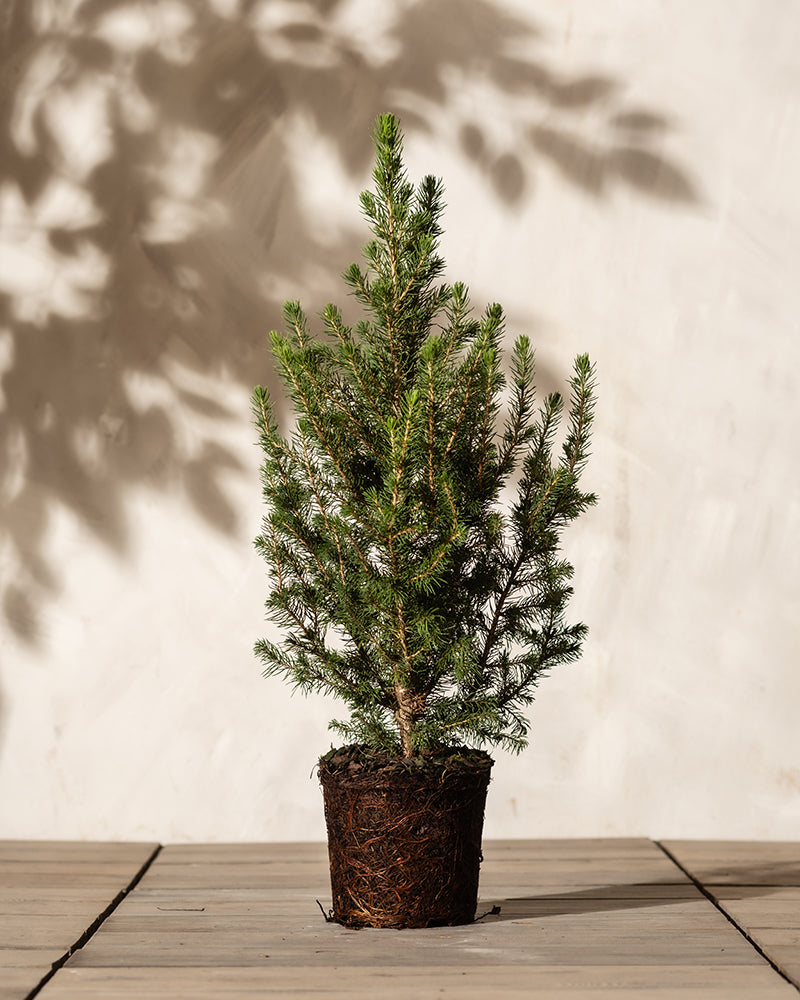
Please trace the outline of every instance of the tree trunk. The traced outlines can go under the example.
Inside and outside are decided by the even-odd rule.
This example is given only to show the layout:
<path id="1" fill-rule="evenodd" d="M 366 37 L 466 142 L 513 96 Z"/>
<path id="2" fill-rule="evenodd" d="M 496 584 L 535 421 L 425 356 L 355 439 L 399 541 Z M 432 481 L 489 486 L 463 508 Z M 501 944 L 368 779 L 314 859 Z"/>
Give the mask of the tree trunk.
<path id="1" fill-rule="evenodd" d="M 413 736 L 414 723 L 424 710 L 426 699 L 424 695 L 414 693 L 398 682 L 395 686 L 395 694 L 398 706 L 395 713 L 400 732 L 401 745 L 403 757 L 408 758 L 414 754 Z"/>

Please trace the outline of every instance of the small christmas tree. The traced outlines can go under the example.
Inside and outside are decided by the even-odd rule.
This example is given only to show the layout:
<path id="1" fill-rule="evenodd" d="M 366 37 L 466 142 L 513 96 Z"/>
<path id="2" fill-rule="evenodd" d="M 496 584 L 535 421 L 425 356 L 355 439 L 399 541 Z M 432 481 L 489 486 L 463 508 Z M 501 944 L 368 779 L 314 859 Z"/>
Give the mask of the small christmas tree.
<path id="1" fill-rule="evenodd" d="M 334 694 L 349 707 L 349 719 L 330 723 L 345 739 L 408 758 L 421 751 L 456 745 L 501 745 L 517 752 L 525 746 L 530 722 L 525 712 L 539 679 L 554 665 L 577 658 L 587 628 L 564 621 L 573 567 L 560 554 L 560 532 L 597 499 L 578 485 L 587 457 L 593 410 L 594 369 L 586 355 L 576 357 L 563 444 L 555 440 L 565 404 L 557 392 L 535 405 L 534 354 L 527 336 L 515 340 L 507 380 L 500 362 L 504 319 L 500 305 L 490 304 L 480 319 L 473 318 L 464 285 L 439 283 L 445 265 L 437 250 L 443 204 L 442 182 L 429 175 L 414 189 L 402 163 L 402 136 L 396 119 L 387 113 L 376 121 L 375 191 L 361 194 L 361 206 L 374 235 L 363 250 L 366 268 L 352 264 L 343 277 L 366 317 L 347 327 L 338 308 L 328 304 L 322 315 L 325 337 L 313 338 L 298 301 L 284 306 L 289 335 L 270 334 L 278 370 L 298 417 L 291 437 L 281 435 L 266 389 L 255 388 L 254 407 L 264 454 L 263 493 L 268 510 L 257 544 L 271 571 L 268 616 L 284 628 L 281 644 L 261 639 L 255 647 L 268 675 L 281 674 L 298 689 Z M 503 509 L 501 492 L 513 487 L 516 498 Z"/>

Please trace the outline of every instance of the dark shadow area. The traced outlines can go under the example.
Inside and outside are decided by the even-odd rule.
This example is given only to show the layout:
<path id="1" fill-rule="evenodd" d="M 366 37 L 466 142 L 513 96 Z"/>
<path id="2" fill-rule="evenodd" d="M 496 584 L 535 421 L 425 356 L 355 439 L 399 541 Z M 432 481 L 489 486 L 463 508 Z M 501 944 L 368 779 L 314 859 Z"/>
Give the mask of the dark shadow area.
<path id="1" fill-rule="evenodd" d="M 720 858 L 716 860 L 697 855 L 690 847 L 678 842 L 657 842 L 657 846 L 672 863 L 688 877 L 712 895 L 724 895 L 731 898 L 751 898 L 762 887 L 787 887 L 800 886 L 800 845 L 790 842 L 774 842 L 766 841 L 751 845 L 746 842 L 723 842 L 719 848 Z M 753 862 L 745 860 L 741 857 L 753 851 L 760 855 L 760 860 Z M 730 853 L 732 844 L 739 857 L 731 858 Z M 731 893 L 742 889 L 744 896 L 736 897 Z"/>
<path id="2" fill-rule="evenodd" d="M 779 860 L 754 864 L 725 864 L 724 862 L 711 866 L 704 865 L 699 872 L 688 866 L 683 866 L 689 875 L 713 895 L 728 898 L 751 898 L 760 894 L 763 888 L 766 895 L 770 889 L 788 887 L 800 887 L 800 857 L 795 861 L 787 861 Z"/>
<path id="3" fill-rule="evenodd" d="M 250 420 L 217 391 L 220 379 L 243 388 L 274 382 L 263 334 L 280 324 L 286 288 L 322 297 L 348 263 L 365 239 L 354 201 L 351 227 L 322 233 L 308 207 L 297 155 L 298 127 L 327 145 L 349 178 L 365 179 L 371 162 L 371 125 L 378 112 L 395 110 L 409 134 L 434 128 L 433 113 L 452 105 L 451 75 L 478 76 L 519 107 L 520 127 L 515 145 L 497 149 L 484 122 L 474 119 L 454 122 L 461 149 L 485 179 L 487 195 L 512 206 L 528 193 L 543 162 L 553 166 L 582 193 L 599 199 L 621 184 L 647 197 L 691 205 L 699 197 L 686 172 L 663 151 L 673 123 L 656 109 L 626 105 L 624 82 L 590 72 L 565 76 L 549 65 L 546 35 L 485 0 L 418 0 L 387 28 L 381 53 L 372 52 L 347 29 L 341 0 L 273 5 L 263 0 L 243 0 L 235 17 L 218 12 L 235 6 L 199 0 L 167 5 L 157 0 L 87 0 L 75 6 L 7 0 L 0 14 L 0 239 L 7 264 L 0 278 L 0 514 L 3 571 L 2 616 L 19 639 L 34 644 L 41 639 L 37 608 L 56 595 L 69 568 L 51 565 L 46 544 L 57 510 L 66 509 L 87 526 L 95 540 L 123 558 L 130 550 L 132 533 L 148 527 L 130 524 L 125 497 L 133 486 L 162 495 L 181 490 L 208 527 L 230 535 L 244 528 L 225 488 L 230 476 L 244 471 L 220 431 Z M 507 54 L 523 41 L 537 55 L 529 61 Z M 593 113 L 592 140 L 581 129 Z"/>
<path id="4" fill-rule="evenodd" d="M 544 918 L 569 914 L 573 915 L 657 907 L 678 903 L 705 901 L 705 896 L 689 882 L 681 883 L 643 883 L 628 885 L 612 885 L 569 892 L 500 899 L 488 898 L 479 900 L 479 911 L 500 907 L 498 913 L 487 912 L 481 921 L 489 922 Z"/>
<path id="5" fill-rule="evenodd" d="M 497 899 L 491 897 L 481 898 L 478 910 L 483 913 L 482 922 L 509 920 L 546 918 L 559 915 L 596 913 L 667 906 L 687 902 L 708 902 L 704 893 L 690 881 L 681 882 L 677 881 L 612 885 L 569 892 Z M 726 884 L 724 893 L 715 891 L 722 887 L 703 883 L 703 888 L 716 898 L 723 895 L 725 899 L 762 897 L 770 895 L 782 886 L 799 884 L 797 869 L 787 873 L 795 882 L 761 882 L 751 885 L 735 883 L 730 890 Z M 749 878 L 765 877 L 770 873 L 750 871 Z M 498 913 L 489 912 L 496 907 L 500 908 Z M 743 870 L 742 877 L 749 877 Z"/>

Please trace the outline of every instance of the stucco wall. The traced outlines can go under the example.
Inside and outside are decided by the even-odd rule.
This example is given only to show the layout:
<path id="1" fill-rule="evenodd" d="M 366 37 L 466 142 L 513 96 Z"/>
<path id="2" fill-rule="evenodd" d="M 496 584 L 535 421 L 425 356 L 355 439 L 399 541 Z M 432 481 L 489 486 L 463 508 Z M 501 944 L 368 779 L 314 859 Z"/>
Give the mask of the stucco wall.
<path id="1" fill-rule="evenodd" d="M 288 840 L 324 837 L 314 759 L 328 747 L 331 705 L 261 679 L 251 645 L 264 631 L 265 574 L 251 546 L 262 516 L 248 397 L 254 382 L 274 383 L 264 333 L 279 324 L 282 299 L 298 296 L 312 314 L 329 299 L 347 304 L 338 276 L 366 238 L 355 199 L 369 182 L 371 122 L 384 109 L 403 118 L 410 171 L 446 179 L 448 278 L 466 281 L 476 304 L 503 302 L 511 334 L 530 332 L 537 346 L 542 389 L 553 389 L 568 375 L 575 352 L 587 350 L 599 366 L 600 402 L 588 482 L 602 501 L 568 536 L 576 569 L 573 615 L 591 627 L 583 659 L 546 679 L 533 709 L 533 745 L 518 759 L 498 753 L 486 820 L 486 836 L 800 837 L 800 640 L 797 632 L 800 204 L 796 181 L 800 136 L 800 10 L 779 0 L 614 0 L 414 0 L 295 2 L 228 0 L 84 1 L 11 0 L 0 15 L 0 373 L 2 639 L 0 643 L 0 836 Z"/>

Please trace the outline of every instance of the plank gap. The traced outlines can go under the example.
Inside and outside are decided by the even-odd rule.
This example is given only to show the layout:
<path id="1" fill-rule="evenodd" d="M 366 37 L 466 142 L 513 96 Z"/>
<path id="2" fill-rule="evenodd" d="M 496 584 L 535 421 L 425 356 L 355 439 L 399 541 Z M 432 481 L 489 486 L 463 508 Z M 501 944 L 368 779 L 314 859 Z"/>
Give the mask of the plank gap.
<path id="1" fill-rule="evenodd" d="M 661 841 L 653 841 L 656 846 L 664 853 L 667 858 L 689 878 L 703 895 L 745 939 L 751 946 L 770 966 L 782 979 L 800 993 L 800 989 L 794 980 L 787 975 L 783 970 L 758 943 L 744 927 L 718 902 L 716 898 L 677 858 Z"/>
<path id="2" fill-rule="evenodd" d="M 56 961 L 52 965 L 50 969 L 33 989 L 27 995 L 25 1000 L 34 1000 L 47 984 L 66 963 L 73 954 L 83 948 L 131 891 L 137 886 L 158 856 L 164 845 L 158 844 L 127 885 L 122 888 L 103 911 L 94 920 L 73 945 Z"/>

